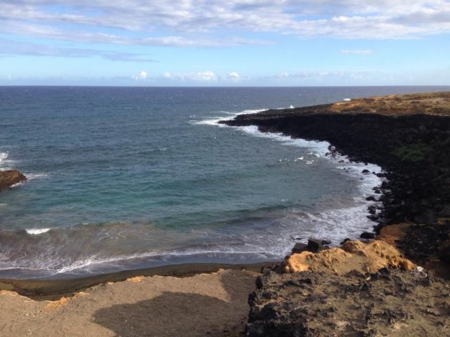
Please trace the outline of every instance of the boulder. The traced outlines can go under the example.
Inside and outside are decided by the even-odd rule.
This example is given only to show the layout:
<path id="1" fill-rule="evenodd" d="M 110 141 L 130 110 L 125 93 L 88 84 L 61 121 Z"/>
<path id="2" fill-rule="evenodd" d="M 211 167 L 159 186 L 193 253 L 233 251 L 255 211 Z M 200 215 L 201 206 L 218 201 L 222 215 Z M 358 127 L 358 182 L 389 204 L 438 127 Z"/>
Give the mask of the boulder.
<path id="1" fill-rule="evenodd" d="M 314 239 L 312 238 L 308 240 L 308 244 L 300 243 L 296 243 L 293 248 L 292 251 L 293 254 L 298 254 L 306 251 L 314 253 L 316 253 L 320 251 L 324 248 L 324 245 L 328 245 L 331 244 L 331 241 L 327 240 Z"/>
<path id="2" fill-rule="evenodd" d="M 318 252 L 323 249 L 324 242 L 322 241 L 324 240 L 313 239 L 309 239 L 308 241 L 307 250 L 314 253 Z"/>
<path id="3" fill-rule="evenodd" d="M 18 183 L 25 182 L 27 179 L 23 174 L 16 170 L 8 170 L 6 171 L 0 171 L 0 191 L 3 190 L 7 189 L 14 185 Z"/>
<path id="4" fill-rule="evenodd" d="M 360 236 L 360 238 L 365 239 L 374 239 L 375 237 L 375 233 L 371 232 L 363 232 Z"/>
<path id="5" fill-rule="evenodd" d="M 296 243 L 293 248 L 292 251 L 292 253 L 300 253 L 304 251 L 307 251 L 307 247 L 309 246 L 303 243 Z"/>

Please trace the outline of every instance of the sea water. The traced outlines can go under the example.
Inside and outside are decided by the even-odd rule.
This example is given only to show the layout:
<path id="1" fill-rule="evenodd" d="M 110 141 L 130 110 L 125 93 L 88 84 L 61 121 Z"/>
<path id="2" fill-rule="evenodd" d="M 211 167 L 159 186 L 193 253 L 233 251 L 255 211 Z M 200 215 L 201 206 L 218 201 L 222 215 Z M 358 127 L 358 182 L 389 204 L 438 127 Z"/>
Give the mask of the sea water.
<path id="1" fill-rule="evenodd" d="M 262 134 L 254 127 L 228 127 L 217 124 L 218 120 L 231 118 L 242 113 L 253 113 L 266 109 L 331 103 L 342 99 L 386 94 L 444 90 L 432 87 L 226 88 L 128 88 L 106 87 L 0 87 L 0 170 L 16 168 L 28 176 L 28 181 L 0 194 L 0 278 L 30 278 L 80 276 L 181 263 L 246 263 L 281 260 L 295 243 L 313 237 L 331 240 L 334 245 L 346 238 L 357 238 L 362 231 L 370 230 L 374 224 L 367 219 L 366 198 L 380 181 L 374 174 L 362 175 L 360 171 L 380 172 L 379 166 L 350 163 L 344 158 L 332 159 L 327 155 L 329 143 L 292 139 L 278 134 Z"/>

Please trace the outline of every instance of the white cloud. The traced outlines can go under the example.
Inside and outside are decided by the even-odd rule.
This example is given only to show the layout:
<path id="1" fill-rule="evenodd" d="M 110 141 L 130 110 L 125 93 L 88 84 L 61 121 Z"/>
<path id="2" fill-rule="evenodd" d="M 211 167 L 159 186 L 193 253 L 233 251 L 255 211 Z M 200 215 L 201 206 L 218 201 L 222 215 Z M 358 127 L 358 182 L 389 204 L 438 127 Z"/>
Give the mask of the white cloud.
<path id="1" fill-rule="evenodd" d="M 364 55 L 368 55 L 373 53 L 373 51 L 371 50 L 341 50 L 340 53 L 345 54 L 351 54 Z"/>
<path id="2" fill-rule="evenodd" d="M 233 82 L 236 82 L 240 80 L 240 75 L 236 72 L 231 72 L 227 75 L 227 79 Z"/>
<path id="3" fill-rule="evenodd" d="M 99 57 L 112 61 L 132 62 L 151 63 L 155 62 L 154 60 L 141 55 L 127 52 L 117 51 L 108 51 L 90 48 L 78 48 L 58 46 L 52 46 L 40 43 L 30 42 L 16 41 L 9 39 L 0 38 L 0 55 L 24 55 L 46 57 L 71 57 L 76 58 Z"/>
<path id="4" fill-rule="evenodd" d="M 133 76 L 133 79 L 138 80 L 147 80 L 148 76 L 147 72 L 143 70 Z"/>
<path id="5" fill-rule="evenodd" d="M 218 81 L 218 77 L 214 72 L 210 71 L 204 71 L 202 72 L 178 73 L 173 73 L 167 72 L 163 74 L 164 78 L 169 80 L 188 81 L 210 82 Z"/>
<path id="6" fill-rule="evenodd" d="M 322 36 L 352 39 L 384 39 L 415 38 L 432 34 L 450 33 L 450 2 L 445 0 L 382 0 L 378 1 L 350 0 L 286 0 L 282 1 L 254 0 L 164 0 L 143 2 L 139 0 L 3 0 L 0 4 L 0 32 L 19 35 L 26 35 L 80 42 L 146 45 L 193 46 L 215 46 L 270 43 L 264 40 L 243 39 L 239 36 L 244 32 L 262 32 L 282 34 L 292 34 L 302 37 L 311 37 Z M 214 34 L 219 31 L 231 31 L 233 35 L 217 39 Z M 116 28 L 114 35 L 104 33 L 111 28 Z"/>
<path id="7" fill-rule="evenodd" d="M 283 79 L 287 78 L 291 75 L 287 72 L 283 72 L 275 76 L 276 78 Z"/>

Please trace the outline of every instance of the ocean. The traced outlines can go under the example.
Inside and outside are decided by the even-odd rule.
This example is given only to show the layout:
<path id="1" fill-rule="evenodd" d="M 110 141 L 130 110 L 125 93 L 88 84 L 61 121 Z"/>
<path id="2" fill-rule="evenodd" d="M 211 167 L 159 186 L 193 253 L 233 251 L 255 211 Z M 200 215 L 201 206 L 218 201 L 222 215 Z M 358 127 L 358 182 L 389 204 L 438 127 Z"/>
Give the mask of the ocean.
<path id="1" fill-rule="evenodd" d="M 232 118 L 241 113 L 255 113 L 262 110 L 330 103 L 344 99 L 389 94 L 449 90 L 437 87 L 320 87 L 274 88 L 30 87 L 0 87 L 0 170 L 16 168 L 28 176 L 28 181 L 0 194 L 0 278 L 28 279 L 77 277 L 182 263 L 249 263 L 282 260 L 296 242 L 306 242 L 309 237 L 331 240 L 334 245 L 346 238 L 357 238 L 361 232 L 371 230 L 374 224 L 368 218 L 366 198 L 380 181 L 374 174 L 362 175 L 363 168 L 380 173 L 380 168 L 372 164 L 350 163 L 344 158 L 328 158 L 328 143 L 297 140 L 275 134 L 262 134 L 254 127 L 235 128 L 216 124 L 218 120 Z"/>

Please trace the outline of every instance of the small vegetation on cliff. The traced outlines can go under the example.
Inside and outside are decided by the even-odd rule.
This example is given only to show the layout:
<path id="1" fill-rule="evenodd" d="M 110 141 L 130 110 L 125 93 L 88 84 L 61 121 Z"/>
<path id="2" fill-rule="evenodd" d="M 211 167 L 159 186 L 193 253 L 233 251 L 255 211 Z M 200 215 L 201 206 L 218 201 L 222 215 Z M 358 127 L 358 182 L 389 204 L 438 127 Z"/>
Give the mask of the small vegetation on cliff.
<path id="1" fill-rule="evenodd" d="M 398 157 L 403 161 L 408 162 L 416 162 L 423 161 L 427 156 L 431 149 L 429 145 L 422 143 L 417 143 L 409 145 L 396 148 L 392 153 Z"/>

